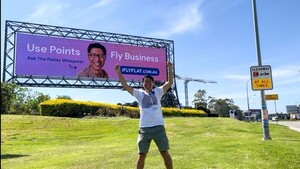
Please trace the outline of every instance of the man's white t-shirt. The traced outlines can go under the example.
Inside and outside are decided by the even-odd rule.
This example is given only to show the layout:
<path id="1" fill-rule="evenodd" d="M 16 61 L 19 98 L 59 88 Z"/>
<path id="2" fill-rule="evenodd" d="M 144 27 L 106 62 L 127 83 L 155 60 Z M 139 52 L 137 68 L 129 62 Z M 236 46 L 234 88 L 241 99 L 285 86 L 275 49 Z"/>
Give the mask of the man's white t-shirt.
<path id="1" fill-rule="evenodd" d="M 164 125 L 164 122 L 161 107 L 161 98 L 164 94 L 163 89 L 162 87 L 156 87 L 149 93 L 141 89 L 134 89 L 133 91 L 133 95 L 137 100 L 139 104 L 140 112 L 140 127 L 151 127 L 159 125 Z"/>

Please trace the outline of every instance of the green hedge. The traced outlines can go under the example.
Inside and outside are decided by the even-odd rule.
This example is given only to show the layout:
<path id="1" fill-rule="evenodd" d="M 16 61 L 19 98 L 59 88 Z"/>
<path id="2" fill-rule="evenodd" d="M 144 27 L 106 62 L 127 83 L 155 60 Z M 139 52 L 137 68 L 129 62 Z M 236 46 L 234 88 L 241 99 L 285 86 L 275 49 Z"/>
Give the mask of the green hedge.
<path id="1" fill-rule="evenodd" d="M 169 108 L 162 108 L 163 114 L 164 116 L 168 117 L 172 116 L 170 117 L 207 117 L 207 113 L 205 113 L 205 112 L 201 110 L 191 109 L 185 109 Z"/>
<path id="2" fill-rule="evenodd" d="M 96 102 L 78 101 L 74 100 L 60 99 L 56 99 L 54 100 L 50 100 L 40 103 L 41 109 L 41 115 L 49 116 L 72 117 L 95 116 L 113 117 L 122 116 L 133 118 L 139 118 L 139 108 L 135 107 L 130 107 L 111 104 L 107 104 Z M 204 111 L 198 110 L 183 109 L 169 108 L 163 108 L 162 110 L 165 117 L 205 117 L 208 115 Z"/>

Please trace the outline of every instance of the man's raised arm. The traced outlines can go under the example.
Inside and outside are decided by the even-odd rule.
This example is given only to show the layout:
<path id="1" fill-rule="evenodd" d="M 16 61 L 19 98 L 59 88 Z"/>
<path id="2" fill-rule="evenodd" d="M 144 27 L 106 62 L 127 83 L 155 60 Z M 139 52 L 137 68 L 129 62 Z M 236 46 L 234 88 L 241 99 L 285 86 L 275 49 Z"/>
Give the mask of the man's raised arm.
<path id="1" fill-rule="evenodd" d="M 133 88 L 127 84 L 127 83 L 122 74 L 120 70 L 120 65 L 116 64 L 115 67 L 115 69 L 117 73 L 119 80 L 121 83 L 124 89 L 128 91 L 132 96 L 133 94 Z"/>
<path id="2" fill-rule="evenodd" d="M 174 79 L 173 70 L 173 66 L 171 62 L 169 62 L 167 63 L 168 71 L 168 80 L 163 86 L 163 91 L 166 92 L 167 92 L 167 91 L 173 84 L 173 77 Z"/>

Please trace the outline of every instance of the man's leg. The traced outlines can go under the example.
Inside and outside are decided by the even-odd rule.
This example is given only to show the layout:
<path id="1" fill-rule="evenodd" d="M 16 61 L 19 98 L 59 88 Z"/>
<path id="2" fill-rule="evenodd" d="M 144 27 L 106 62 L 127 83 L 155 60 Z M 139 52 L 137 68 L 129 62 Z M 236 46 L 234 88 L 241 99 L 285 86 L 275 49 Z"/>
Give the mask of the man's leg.
<path id="1" fill-rule="evenodd" d="M 173 169 L 172 160 L 171 156 L 169 155 L 168 151 L 162 151 L 160 152 L 164 160 L 165 165 L 167 169 Z"/>
<path id="2" fill-rule="evenodd" d="M 154 140 L 160 152 L 162 157 L 163 157 L 165 165 L 167 169 L 172 169 L 173 167 L 172 163 L 172 159 L 168 152 L 169 148 L 169 143 L 164 126 L 158 126 L 157 129 L 156 134 L 154 138 Z"/>
<path id="3" fill-rule="evenodd" d="M 151 135 L 149 135 L 149 128 L 140 128 L 138 132 L 139 133 L 137 142 L 138 152 L 139 153 L 137 161 L 137 169 L 142 169 L 144 168 L 145 160 L 147 153 L 149 150 L 151 142 Z"/>
<path id="4" fill-rule="evenodd" d="M 137 169 L 143 169 L 144 168 L 145 160 L 147 153 L 139 153 L 137 161 Z"/>

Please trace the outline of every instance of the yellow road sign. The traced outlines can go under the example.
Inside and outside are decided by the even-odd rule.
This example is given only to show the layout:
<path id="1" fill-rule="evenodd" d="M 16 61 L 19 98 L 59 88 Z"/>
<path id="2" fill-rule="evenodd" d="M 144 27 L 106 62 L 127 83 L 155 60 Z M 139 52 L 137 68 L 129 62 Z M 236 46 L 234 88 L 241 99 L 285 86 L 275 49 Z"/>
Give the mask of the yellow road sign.
<path id="1" fill-rule="evenodd" d="M 266 94 L 265 96 L 266 100 L 278 100 L 278 94 Z"/>
<path id="2" fill-rule="evenodd" d="M 271 66 L 267 65 L 263 65 L 265 66 L 251 66 L 250 69 L 252 85 L 252 90 L 271 90 L 273 89 L 272 74 L 271 70 Z"/>
<path id="3" fill-rule="evenodd" d="M 273 88 L 272 83 L 272 82 L 271 78 L 260 78 L 262 79 L 257 79 L 252 81 L 252 84 L 253 90 L 262 90 L 271 89 Z"/>

